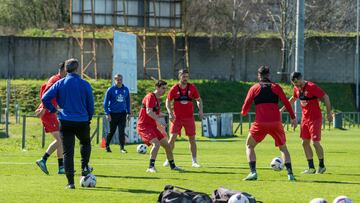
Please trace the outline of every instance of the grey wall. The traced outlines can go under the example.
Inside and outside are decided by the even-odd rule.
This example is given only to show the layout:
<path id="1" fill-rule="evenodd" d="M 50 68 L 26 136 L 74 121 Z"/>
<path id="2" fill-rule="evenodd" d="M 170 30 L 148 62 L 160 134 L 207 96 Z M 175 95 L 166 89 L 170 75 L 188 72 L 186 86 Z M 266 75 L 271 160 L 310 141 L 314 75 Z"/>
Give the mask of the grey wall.
<path id="1" fill-rule="evenodd" d="M 56 72 L 57 64 L 67 58 L 72 57 L 79 58 L 79 47 L 76 40 L 61 38 L 40 38 L 18 37 L 0 37 L 0 77 L 5 78 L 9 72 L 10 76 L 14 78 L 45 78 Z M 354 38 L 332 38 L 310 38 L 306 39 L 305 50 L 305 78 L 311 80 L 319 82 L 354 83 Z M 281 44 L 280 40 L 276 39 L 249 39 L 246 43 L 242 43 L 236 53 L 236 63 L 235 80 L 251 81 L 256 80 L 256 72 L 258 65 L 263 64 L 272 66 L 272 77 L 274 81 L 278 81 L 281 77 L 275 73 L 280 70 Z M 231 60 L 231 56 L 230 49 L 225 46 L 210 49 L 209 38 L 197 37 L 189 37 L 189 52 L 191 77 L 199 79 L 229 79 Z M 106 40 L 99 39 L 97 42 L 97 64 L 98 76 L 101 78 L 109 78 L 111 74 L 112 62 L 112 54 L 111 47 Z M 160 56 L 162 76 L 165 79 L 174 78 L 174 71 L 172 65 L 172 46 L 170 37 L 162 37 L 160 40 Z M 142 53 L 139 43 L 138 45 L 138 75 L 139 79 L 143 78 Z M 149 75 L 157 76 L 155 71 L 149 71 Z M 90 47 L 90 41 L 86 41 L 86 46 Z M 90 55 L 87 55 L 85 61 L 89 60 Z"/>

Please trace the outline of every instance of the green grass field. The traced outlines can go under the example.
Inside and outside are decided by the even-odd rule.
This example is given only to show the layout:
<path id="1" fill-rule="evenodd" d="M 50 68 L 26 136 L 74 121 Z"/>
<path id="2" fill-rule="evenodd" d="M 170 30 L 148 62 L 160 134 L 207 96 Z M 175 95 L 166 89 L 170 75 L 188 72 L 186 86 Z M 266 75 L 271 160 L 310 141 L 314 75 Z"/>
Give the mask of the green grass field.
<path id="1" fill-rule="evenodd" d="M 187 141 L 183 138 L 177 141 L 175 151 L 175 161 L 180 167 L 185 168 L 184 172 L 174 172 L 162 166 L 165 157 L 163 149 L 160 151 L 156 165 L 159 173 L 149 174 L 145 172 L 148 165 L 149 154 L 142 155 L 135 152 L 136 145 L 127 145 L 128 154 L 119 154 L 117 145 L 112 146 L 113 153 L 107 153 L 94 142 L 90 165 L 94 166 L 94 173 L 97 177 L 97 187 L 89 189 L 79 187 L 80 156 L 78 144 L 75 151 L 76 190 L 65 190 L 66 180 L 65 176 L 56 174 L 57 170 L 57 161 L 54 155 L 49 158 L 48 165 L 50 176 L 43 174 L 34 162 L 43 155 L 45 149 L 41 149 L 41 125 L 37 119 L 28 119 L 26 150 L 21 150 L 21 125 L 10 124 L 11 138 L 0 138 L 0 202 L 130 202 L 141 203 L 156 202 L 158 195 L 166 184 L 171 184 L 211 194 L 213 190 L 221 186 L 251 193 L 260 201 L 267 202 L 307 202 L 316 197 L 323 197 L 330 202 L 338 195 L 346 195 L 352 198 L 353 202 L 360 202 L 360 135 L 360 129 L 340 130 L 323 130 L 323 144 L 326 155 L 325 161 L 328 171 L 324 174 L 302 175 L 301 171 L 307 167 L 298 135 L 299 131 L 287 133 L 288 144 L 297 181 L 293 182 L 288 182 L 285 170 L 278 172 L 273 171 L 268 167 L 272 158 L 280 154 L 274 146 L 273 141 L 269 136 L 256 149 L 257 153 L 258 181 L 250 182 L 241 181 L 249 171 L 245 156 L 244 145 L 245 135 L 230 138 L 216 139 L 211 139 L 198 136 L 198 158 L 202 168 L 192 168 L 190 154 Z M 46 144 L 50 143 L 51 139 L 47 135 Z M 0 131 L 4 129 L 2 124 Z"/>

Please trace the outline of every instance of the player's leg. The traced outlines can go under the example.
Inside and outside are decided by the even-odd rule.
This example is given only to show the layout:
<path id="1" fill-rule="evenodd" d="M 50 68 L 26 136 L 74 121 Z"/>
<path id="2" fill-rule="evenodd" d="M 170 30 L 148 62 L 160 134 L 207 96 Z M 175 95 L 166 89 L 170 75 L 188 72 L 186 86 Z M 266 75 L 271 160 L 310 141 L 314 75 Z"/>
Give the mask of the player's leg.
<path id="1" fill-rule="evenodd" d="M 155 165 L 156 158 L 160 147 L 160 142 L 156 137 L 152 139 L 151 138 L 150 142 L 152 146 L 151 150 L 150 151 L 150 155 L 149 168 L 145 171 L 148 172 L 154 173 L 156 172 Z"/>
<path id="2" fill-rule="evenodd" d="M 107 136 L 106 143 L 106 152 L 112 152 L 110 147 L 110 143 L 115 132 L 117 127 L 118 120 L 115 116 L 111 115 L 111 121 L 109 122 L 110 126 L 110 130 Z"/>
<path id="3" fill-rule="evenodd" d="M 127 153 L 127 151 L 125 149 L 125 134 L 126 118 L 126 113 L 122 113 L 120 116 L 118 123 L 119 135 L 120 151 L 122 153 Z"/>
<path id="4" fill-rule="evenodd" d="M 316 173 L 321 174 L 325 172 L 326 170 L 324 163 L 324 151 L 322 146 L 320 142 L 321 140 L 321 133 L 322 119 L 318 119 L 311 122 L 311 124 L 309 130 L 311 134 L 311 140 L 312 140 L 315 151 L 319 160 L 319 166 L 317 171 L 316 172 Z"/>
<path id="5" fill-rule="evenodd" d="M 58 174 L 65 174 L 65 172 L 63 162 L 63 147 L 61 139 L 60 132 L 58 131 L 54 131 L 56 132 L 51 132 L 51 133 L 54 138 L 56 143 L 55 145 L 57 146 L 56 148 L 58 160 Z"/>
<path id="6" fill-rule="evenodd" d="M 77 128 L 73 126 L 68 122 L 61 122 L 60 132 L 62 140 L 63 147 L 64 153 L 64 164 L 65 172 L 68 182 L 67 188 L 71 189 L 75 189 L 74 182 L 74 155 L 75 135 L 75 128 Z"/>
<path id="7" fill-rule="evenodd" d="M 175 163 L 173 153 L 171 148 L 166 137 L 162 137 L 164 138 L 160 139 L 160 143 L 161 145 L 165 150 L 167 158 L 168 161 L 171 169 L 174 170 L 179 170 L 177 171 L 181 170 L 180 168 L 175 165 Z"/>
<path id="8" fill-rule="evenodd" d="M 87 174 L 91 173 L 92 169 L 91 170 L 88 164 L 90 159 L 91 151 L 91 145 L 90 130 L 90 126 L 88 122 L 83 122 L 79 124 L 76 133 L 76 137 L 79 139 L 80 143 L 81 162 L 82 176 L 86 176 Z"/>
<path id="9" fill-rule="evenodd" d="M 250 132 L 249 134 L 246 141 L 246 154 L 250 169 L 250 171 L 249 175 L 245 178 L 242 180 L 257 180 L 256 165 L 256 157 L 255 148 L 257 144 L 257 143 L 251 134 Z"/>
<path id="10" fill-rule="evenodd" d="M 175 142 L 178 135 L 181 130 L 182 127 L 179 121 L 180 120 L 173 120 L 175 121 L 171 123 L 170 128 L 170 137 L 168 141 L 169 145 L 171 150 L 173 151 L 175 147 Z M 163 164 L 163 166 L 167 167 L 168 165 L 169 167 L 169 162 L 167 158 Z"/>
<path id="11" fill-rule="evenodd" d="M 189 139 L 189 148 L 191 152 L 192 156 L 192 166 L 195 167 L 200 167 L 197 160 L 197 146 L 195 137 L 196 133 L 195 122 L 194 118 L 189 118 L 191 119 L 186 119 L 182 121 L 182 125 L 184 126 L 185 132 Z"/>
<path id="12" fill-rule="evenodd" d="M 279 146 L 279 150 L 281 151 L 282 156 L 285 163 L 285 166 L 287 170 L 288 176 L 288 180 L 293 181 L 295 180 L 295 178 L 293 174 L 291 161 L 291 157 L 286 145 L 287 144 L 282 144 L 284 145 Z"/>
<path id="13" fill-rule="evenodd" d="M 315 170 L 313 158 L 313 152 L 311 146 L 311 137 L 309 129 L 309 122 L 303 120 L 301 124 L 301 129 L 300 136 L 302 139 L 302 145 L 304 152 L 306 158 L 308 163 L 308 169 L 307 169 L 301 173 L 305 174 L 311 174 L 315 173 L 316 170 Z"/>

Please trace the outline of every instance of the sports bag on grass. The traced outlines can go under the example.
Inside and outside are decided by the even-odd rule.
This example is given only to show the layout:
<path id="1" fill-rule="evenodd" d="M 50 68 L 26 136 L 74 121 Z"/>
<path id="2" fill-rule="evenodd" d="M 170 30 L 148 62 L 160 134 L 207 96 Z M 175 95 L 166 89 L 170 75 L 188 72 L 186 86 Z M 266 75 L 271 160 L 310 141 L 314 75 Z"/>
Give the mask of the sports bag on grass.
<path id="1" fill-rule="evenodd" d="M 219 189 L 214 190 L 213 194 L 212 194 L 211 198 L 213 202 L 214 203 L 227 203 L 231 196 L 235 194 L 240 193 L 247 197 L 248 198 L 250 203 L 256 203 L 261 201 L 256 201 L 255 197 L 252 195 L 248 193 L 234 190 L 232 190 L 222 187 L 217 188 Z"/>
<path id="2" fill-rule="evenodd" d="M 212 203 L 211 199 L 207 194 L 199 192 L 195 192 L 191 190 L 176 186 L 168 185 L 166 185 L 163 191 L 159 195 L 157 203 Z"/>

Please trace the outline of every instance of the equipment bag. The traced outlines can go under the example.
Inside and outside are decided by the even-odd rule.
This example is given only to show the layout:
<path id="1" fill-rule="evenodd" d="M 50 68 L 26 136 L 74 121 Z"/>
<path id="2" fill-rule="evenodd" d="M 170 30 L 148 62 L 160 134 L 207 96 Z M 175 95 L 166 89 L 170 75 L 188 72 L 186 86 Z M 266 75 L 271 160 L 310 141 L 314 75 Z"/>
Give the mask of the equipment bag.
<path id="1" fill-rule="evenodd" d="M 227 203 L 231 196 L 235 194 L 240 193 L 247 197 L 249 199 L 249 203 L 256 203 L 260 201 L 256 201 L 255 197 L 252 195 L 248 193 L 234 190 L 232 190 L 222 187 L 217 188 L 219 189 L 214 190 L 213 194 L 212 194 L 211 198 L 213 202 L 214 203 Z"/>
<path id="2" fill-rule="evenodd" d="M 211 199 L 207 194 L 199 192 L 195 192 L 191 190 L 176 186 L 168 185 L 166 185 L 163 191 L 159 195 L 157 203 L 212 203 Z M 175 187 L 178 190 L 174 190 Z"/>

